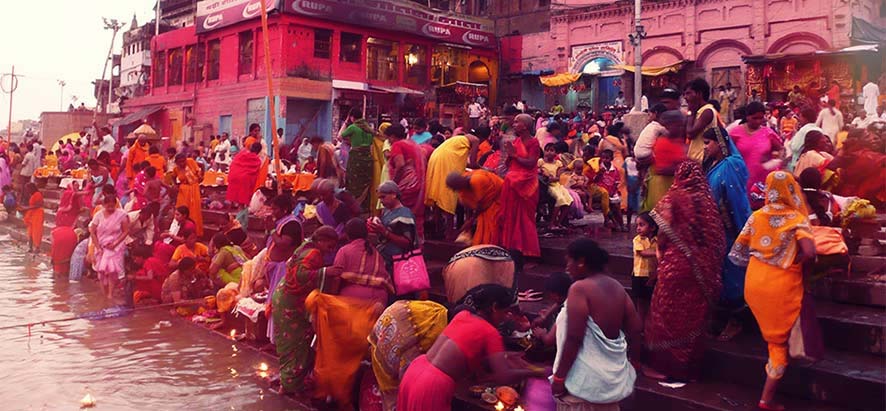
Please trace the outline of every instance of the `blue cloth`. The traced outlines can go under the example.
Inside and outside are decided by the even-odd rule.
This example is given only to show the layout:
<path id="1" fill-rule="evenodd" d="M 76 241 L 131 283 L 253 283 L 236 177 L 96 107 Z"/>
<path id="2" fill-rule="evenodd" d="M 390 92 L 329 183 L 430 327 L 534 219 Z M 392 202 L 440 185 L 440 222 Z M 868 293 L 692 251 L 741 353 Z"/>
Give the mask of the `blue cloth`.
<path id="1" fill-rule="evenodd" d="M 427 131 L 426 131 L 419 133 L 415 134 L 410 138 L 417 144 L 424 144 L 428 142 L 432 137 L 431 133 Z"/>
<path id="2" fill-rule="evenodd" d="M 595 322 L 592 317 L 588 316 L 584 338 L 576 358 L 566 377 L 565 385 L 568 392 L 574 396 L 594 404 L 603 404 L 616 403 L 631 395 L 636 377 L 636 372 L 627 358 L 627 342 L 624 334 L 620 330 L 617 339 L 609 339 Z M 554 370 L 558 369 L 566 338 L 567 328 L 567 308 L 565 304 L 556 319 L 556 340 L 557 352 L 554 364 Z"/>
<path id="3" fill-rule="evenodd" d="M 69 280 L 76 281 L 80 281 L 80 280 L 85 269 L 85 260 L 87 255 L 88 249 L 89 238 L 86 238 L 78 243 L 73 252 L 70 261 Z"/>
<path id="4" fill-rule="evenodd" d="M 711 168 L 707 173 L 707 177 L 713 198 L 718 207 L 725 229 L 727 245 L 726 250 L 731 250 L 733 244 L 752 212 L 746 191 L 748 175 L 747 167 L 732 139 L 724 134 L 729 155 Z M 721 295 L 721 299 L 726 302 L 740 301 L 743 297 L 744 284 L 746 267 L 736 266 L 724 255 L 724 268 L 722 276 L 723 287 Z"/>
<path id="5" fill-rule="evenodd" d="M 15 211 L 16 207 L 16 199 L 14 193 L 10 192 L 8 192 L 4 197 L 3 201 L 4 207 L 5 207 L 7 211 L 11 213 Z"/>

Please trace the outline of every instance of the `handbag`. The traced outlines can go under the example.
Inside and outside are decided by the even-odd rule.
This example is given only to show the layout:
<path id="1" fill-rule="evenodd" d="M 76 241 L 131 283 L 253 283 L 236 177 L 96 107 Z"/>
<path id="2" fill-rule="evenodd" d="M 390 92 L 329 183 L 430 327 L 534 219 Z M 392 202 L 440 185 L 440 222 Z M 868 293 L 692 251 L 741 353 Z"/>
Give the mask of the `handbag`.
<path id="1" fill-rule="evenodd" d="M 430 289 L 430 281 L 425 261 L 421 250 L 417 248 L 410 251 L 392 257 L 393 263 L 393 278 L 397 295 L 403 295 L 418 291 Z"/>

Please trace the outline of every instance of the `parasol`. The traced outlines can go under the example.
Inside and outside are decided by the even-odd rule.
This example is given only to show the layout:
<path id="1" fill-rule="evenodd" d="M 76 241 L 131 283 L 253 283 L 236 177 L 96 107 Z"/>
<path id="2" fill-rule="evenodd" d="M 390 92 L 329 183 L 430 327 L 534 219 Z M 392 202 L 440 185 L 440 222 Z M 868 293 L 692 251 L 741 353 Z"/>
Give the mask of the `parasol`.
<path id="1" fill-rule="evenodd" d="M 133 132 L 136 136 L 140 134 L 143 134 L 149 137 L 155 137 L 157 136 L 157 132 L 149 125 L 145 123 L 140 126 L 135 130 Z"/>
<path id="2" fill-rule="evenodd" d="M 88 144 L 88 140 L 84 135 L 82 138 L 79 132 L 74 132 L 65 135 L 59 138 L 53 145 L 50 152 L 55 152 L 62 148 L 61 142 L 69 140 L 73 143 L 80 141 L 84 145 Z"/>

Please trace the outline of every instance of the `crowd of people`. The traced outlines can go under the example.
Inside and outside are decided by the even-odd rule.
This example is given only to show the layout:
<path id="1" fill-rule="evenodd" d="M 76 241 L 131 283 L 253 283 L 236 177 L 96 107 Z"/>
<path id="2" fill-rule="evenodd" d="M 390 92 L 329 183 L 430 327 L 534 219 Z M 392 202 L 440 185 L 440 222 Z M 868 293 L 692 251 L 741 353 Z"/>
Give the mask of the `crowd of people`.
<path id="1" fill-rule="evenodd" d="M 824 229 L 838 244 L 841 219 L 867 205 L 883 207 L 886 164 L 884 122 L 831 124 L 828 116 L 839 117 L 833 99 L 824 107 L 801 101 L 779 110 L 755 100 L 734 110 L 736 122 L 728 124 L 704 79 L 694 79 L 682 90 L 666 89 L 648 111 L 649 123 L 635 135 L 612 113 L 524 112 L 515 104 L 450 131 L 437 122 L 418 119 L 404 125 L 383 116 L 375 126 L 353 109 L 332 141 L 313 135 L 281 147 L 278 171 L 259 125 L 251 125 L 241 145 L 225 133 L 196 144 L 191 140 L 163 150 L 145 134 L 122 147 L 104 127 L 95 139 L 64 141 L 48 152 L 38 141 L 5 147 L 0 153 L 0 180 L 8 213 L 22 212 L 33 253 L 41 249 L 44 199 L 34 179 L 58 174 L 64 187 L 51 236 L 53 271 L 74 279 L 95 276 L 109 302 L 123 297 L 135 304 L 172 304 L 178 314 L 218 326 L 231 324 L 233 312 L 267 325 L 268 347 L 280 356 L 279 391 L 333 403 L 340 409 L 449 410 L 459 382 L 482 373 L 495 384 L 511 384 L 526 379 L 551 378 L 532 409 L 618 409 L 618 402 L 631 394 L 638 366 L 647 377 L 683 381 L 697 380 L 707 334 L 725 341 L 742 330 L 736 315 L 747 305 L 757 320 L 770 351 L 760 408 L 779 409 L 774 391 L 789 362 L 787 342 L 808 302 L 802 283 L 818 255 L 836 246 L 812 241 Z M 609 229 L 623 232 L 636 225 L 632 297 L 606 272 L 607 252 L 591 239 L 581 238 L 568 245 L 565 273 L 550 274 L 544 299 L 550 306 L 540 313 L 523 313 L 517 301 L 532 298 L 515 288 L 526 258 L 541 256 L 540 237 L 563 234 L 578 219 L 599 209 Z M 453 256 L 443 272 L 447 302 L 429 301 L 430 282 L 421 251 L 430 239 L 455 240 L 470 247 Z M 506 354 L 505 343 L 517 336 L 551 348 L 553 368 L 537 367 Z M 228 215 L 226 223 L 209 231 L 202 217 L 207 208 Z M 206 194 L 207 175 L 228 185 L 222 198 Z M 360 362 L 369 357 L 372 369 L 360 374 Z"/>

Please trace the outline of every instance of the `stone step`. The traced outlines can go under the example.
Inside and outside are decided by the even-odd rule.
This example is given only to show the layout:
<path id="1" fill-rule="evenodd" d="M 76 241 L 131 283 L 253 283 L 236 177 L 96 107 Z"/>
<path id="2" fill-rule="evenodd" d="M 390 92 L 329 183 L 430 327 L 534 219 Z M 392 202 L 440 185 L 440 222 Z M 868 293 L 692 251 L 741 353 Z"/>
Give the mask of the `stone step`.
<path id="1" fill-rule="evenodd" d="M 828 350 L 822 360 L 813 363 L 799 360 L 791 362 L 781 383 L 777 392 L 799 398 L 844 406 L 848 409 L 871 410 L 883 410 L 886 406 L 886 359 L 870 354 Z M 765 377 L 764 367 L 768 356 L 765 342 L 759 337 L 751 335 L 742 335 L 729 342 L 711 342 L 705 356 L 705 379 L 712 379 L 754 388 L 761 387 Z"/>
<path id="2" fill-rule="evenodd" d="M 836 302 L 861 305 L 872 306 L 881 308 L 886 307 L 886 274 L 882 273 L 876 274 L 869 274 L 855 273 L 849 278 L 839 278 L 827 277 L 818 281 L 813 291 L 816 296 L 821 299 L 829 299 Z"/>
<path id="3" fill-rule="evenodd" d="M 670 388 L 662 386 L 656 381 L 639 376 L 635 384 L 634 395 L 621 403 L 623 409 L 627 411 L 669 410 L 692 411 L 756 411 L 763 380 L 759 380 L 759 386 L 751 387 L 735 384 L 716 381 L 707 381 L 691 383 L 679 388 Z M 779 394 L 777 398 L 790 410 L 817 411 L 828 411 L 845 410 L 846 408 L 826 404 L 819 401 L 811 401 L 787 397 Z"/>

